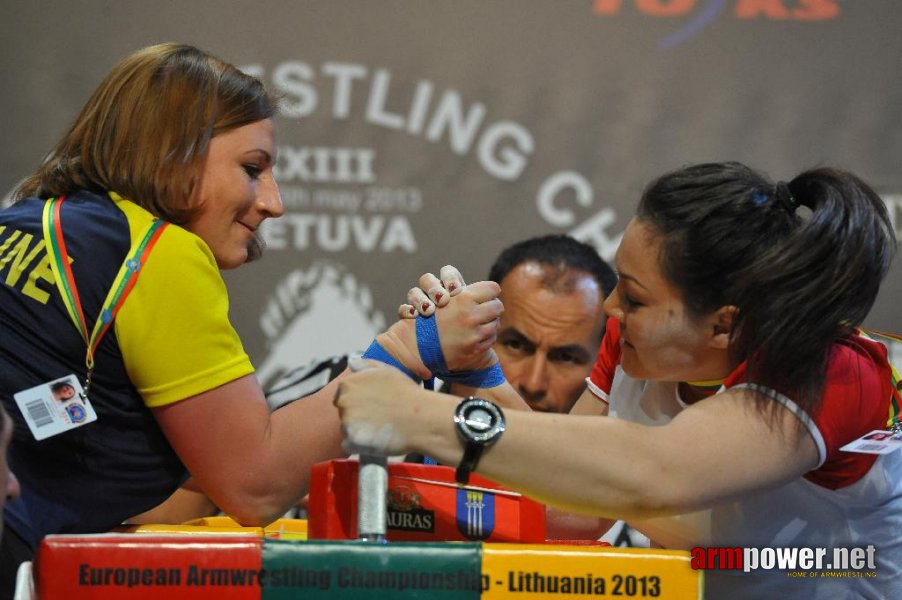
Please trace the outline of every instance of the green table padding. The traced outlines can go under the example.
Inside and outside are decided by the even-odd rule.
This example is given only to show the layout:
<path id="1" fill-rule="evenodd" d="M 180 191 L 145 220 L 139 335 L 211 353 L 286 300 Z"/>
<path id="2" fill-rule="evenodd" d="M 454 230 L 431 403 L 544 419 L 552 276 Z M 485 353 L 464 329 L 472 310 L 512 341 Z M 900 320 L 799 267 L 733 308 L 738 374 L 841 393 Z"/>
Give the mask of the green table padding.
<path id="1" fill-rule="evenodd" d="M 343 599 L 401 599 L 426 598 L 433 600 L 479 600 L 481 588 L 481 543 L 399 543 L 377 544 L 351 541 L 314 541 L 300 542 L 266 539 L 263 546 L 263 568 L 265 572 L 261 598 L 268 600 L 295 598 L 335 598 L 339 593 Z"/>

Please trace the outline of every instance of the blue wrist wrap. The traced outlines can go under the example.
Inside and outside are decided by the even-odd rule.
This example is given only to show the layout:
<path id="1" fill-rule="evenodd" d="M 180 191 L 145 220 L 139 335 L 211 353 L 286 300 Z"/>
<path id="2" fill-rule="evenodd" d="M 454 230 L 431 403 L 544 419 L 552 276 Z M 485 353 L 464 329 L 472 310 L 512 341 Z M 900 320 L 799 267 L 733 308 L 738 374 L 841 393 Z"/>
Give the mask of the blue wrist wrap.
<path id="1" fill-rule="evenodd" d="M 420 383 L 422 380 L 415 374 L 409 370 L 389 353 L 374 339 L 362 356 L 362 358 L 374 360 L 393 366 L 401 371 L 415 382 Z"/>
<path id="2" fill-rule="evenodd" d="M 499 363 L 483 369 L 471 371 L 449 372 L 442 352 L 434 314 L 432 317 L 417 316 L 416 321 L 416 337 L 421 360 L 428 369 L 444 381 L 480 388 L 487 388 L 494 387 L 503 384 L 506 380 Z"/>
<path id="3" fill-rule="evenodd" d="M 447 368 L 441 347 L 435 318 L 434 315 L 430 317 L 417 316 L 415 323 L 417 344 L 421 359 L 425 366 L 435 375 L 443 375 L 447 372 Z"/>
<path id="4" fill-rule="evenodd" d="M 444 374 L 442 380 L 451 383 L 456 383 L 477 388 L 490 388 L 503 384 L 506 380 L 500 365 L 497 363 L 491 366 L 481 369 L 470 371 L 463 371 Z"/>

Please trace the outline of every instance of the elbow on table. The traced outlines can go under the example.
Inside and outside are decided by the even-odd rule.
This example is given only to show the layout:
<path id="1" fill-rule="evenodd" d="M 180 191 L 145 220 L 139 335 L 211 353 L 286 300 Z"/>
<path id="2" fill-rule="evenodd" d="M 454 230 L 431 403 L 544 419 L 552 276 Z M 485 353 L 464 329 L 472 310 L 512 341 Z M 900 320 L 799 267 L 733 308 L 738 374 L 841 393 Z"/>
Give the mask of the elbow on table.
<path id="1" fill-rule="evenodd" d="M 272 493 L 268 494 L 232 493 L 223 498 L 218 504 L 219 508 L 242 526 L 251 527 L 264 527 L 277 520 L 289 510 L 293 505 L 290 499 L 287 499 L 282 495 Z"/>
<path id="2" fill-rule="evenodd" d="M 264 527 L 272 523 L 281 517 L 289 509 L 281 510 L 275 509 L 271 506 L 262 505 L 258 506 L 248 506 L 244 505 L 231 510 L 223 509 L 224 512 L 236 522 L 243 527 Z"/>

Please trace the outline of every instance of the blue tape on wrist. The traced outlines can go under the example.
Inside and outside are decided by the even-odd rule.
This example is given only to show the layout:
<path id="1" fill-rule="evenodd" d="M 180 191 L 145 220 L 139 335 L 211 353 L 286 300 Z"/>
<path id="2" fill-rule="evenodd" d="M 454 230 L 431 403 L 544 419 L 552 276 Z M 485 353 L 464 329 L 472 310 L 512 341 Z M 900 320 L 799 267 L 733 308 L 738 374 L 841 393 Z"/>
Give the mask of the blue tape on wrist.
<path id="1" fill-rule="evenodd" d="M 374 339 L 371 344 L 363 354 L 362 358 L 374 360 L 390 365 L 398 369 L 413 380 L 418 383 L 422 381 L 419 377 L 408 369 L 390 354 Z"/>
<path id="2" fill-rule="evenodd" d="M 415 323 L 417 344 L 421 359 L 425 366 L 434 374 L 443 374 L 447 372 L 447 368 L 441 347 L 436 322 L 434 316 L 428 317 L 417 316 Z"/>
<path id="3" fill-rule="evenodd" d="M 447 382 L 460 384 L 478 388 L 488 388 L 495 387 L 504 383 L 506 379 L 501 368 L 500 364 L 496 364 L 486 368 L 472 371 L 455 372 L 442 375 L 442 379 Z"/>
<path id="4" fill-rule="evenodd" d="M 482 369 L 471 371 L 449 372 L 442 351 L 435 318 L 418 316 L 415 323 L 417 344 L 421 359 L 424 364 L 432 373 L 441 377 L 443 381 L 458 383 L 472 387 L 483 388 L 495 387 L 504 383 L 506 379 L 499 364 Z"/>

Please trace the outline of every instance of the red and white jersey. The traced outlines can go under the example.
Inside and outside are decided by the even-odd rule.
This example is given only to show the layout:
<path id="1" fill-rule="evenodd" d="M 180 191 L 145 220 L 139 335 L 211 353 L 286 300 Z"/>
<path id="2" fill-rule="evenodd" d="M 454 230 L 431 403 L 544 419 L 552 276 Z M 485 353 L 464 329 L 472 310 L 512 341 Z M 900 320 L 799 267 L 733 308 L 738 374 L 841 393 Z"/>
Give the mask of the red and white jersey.
<path id="1" fill-rule="evenodd" d="M 840 451 L 840 447 L 875 429 L 885 429 L 893 392 L 892 372 L 884 345 L 858 336 L 836 344 L 830 356 L 823 402 L 816 414 L 809 415 L 784 395 L 777 393 L 777 400 L 796 415 L 815 441 L 819 455 L 818 467 L 791 483 L 698 513 L 629 523 L 664 547 L 689 549 L 695 547 L 815 548 L 862 547 L 874 544 L 877 564 L 876 577 L 840 578 L 823 577 L 796 579 L 788 577 L 785 571 L 758 571 L 748 574 L 730 571 L 706 572 L 706 589 L 716 598 L 804 597 L 810 599 L 845 597 L 902 598 L 902 450 L 881 456 Z M 635 380 L 624 373 L 620 365 L 620 335 L 618 322 L 610 318 L 595 367 L 588 378 L 589 388 L 599 399 L 609 404 L 609 416 L 651 426 L 664 425 L 687 406 L 679 397 L 678 383 Z M 748 386 L 744 363 L 726 378 L 721 390 Z"/>

